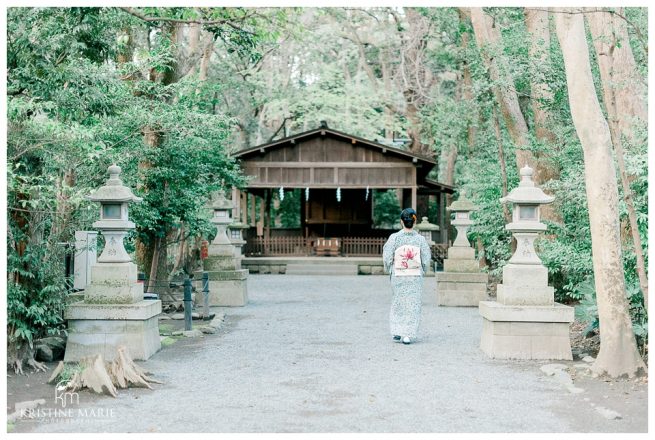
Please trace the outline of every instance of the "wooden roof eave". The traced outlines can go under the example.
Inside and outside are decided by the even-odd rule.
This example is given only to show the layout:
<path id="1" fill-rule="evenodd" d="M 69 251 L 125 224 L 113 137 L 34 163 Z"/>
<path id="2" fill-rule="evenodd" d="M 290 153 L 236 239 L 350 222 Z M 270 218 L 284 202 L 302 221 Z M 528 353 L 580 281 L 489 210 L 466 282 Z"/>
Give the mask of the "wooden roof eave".
<path id="1" fill-rule="evenodd" d="M 422 190 L 426 192 L 430 191 L 436 191 L 442 193 L 452 194 L 457 191 L 457 187 L 439 182 L 435 180 L 425 178 L 419 184 L 418 192 Z"/>
<path id="2" fill-rule="evenodd" d="M 428 157 L 375 142 L 356 136 L 348 134 L 329 128 L 319 128 L 311 130 L 264 144 L 242 150 L 235 153 L 232 157 L 238 158 L 257 152 L 263 153 L 267 148 L 282 146 L 302 138 L 309 138 L 322 132 L 329 133 L 342 138 L 348 139 L 352 142 L 353 140 L 362 144 L 388 152 L 411 158 L 414 162 L 414 159 L 434 165 L 436 165 L 437 161 Z"/>

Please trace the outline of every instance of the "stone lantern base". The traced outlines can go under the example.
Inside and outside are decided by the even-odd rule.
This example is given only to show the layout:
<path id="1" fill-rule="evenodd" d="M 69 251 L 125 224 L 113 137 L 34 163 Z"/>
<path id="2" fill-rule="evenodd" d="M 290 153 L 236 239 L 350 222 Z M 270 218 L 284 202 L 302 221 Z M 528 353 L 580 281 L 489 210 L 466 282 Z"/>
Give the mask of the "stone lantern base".
<path id="1" fill-rule="evenodd" d="M 241 269 L 241 260 L 233 256 L 217 255 L 212 255 L 205 260 L 203 265 L 208 274 L 209 282 L 209 306 L 244 306 L 248 304 L 247 283 L 248 269 Z M 202 272 L 196 272 L 193 277 L 202 280 Z"/>
<path id="2" fill-rule="evenodd" d="M 487 299 L 487 287 L 488 275 L 485 273 L 480 273 L 479 264 L 475 258 L 474 249 L 470 247 L 454 246 L 448 249 L 448 258 L 444 260 L 444 272 L 436 273 L 437 281 L 437 304 L 440 306 L 468 306 L 477 307 L 479 302 Z"/>
<path id="3" fill-rule="evenodd" d="M 572 360 L 572 355 L 569 334 L 569 325 L 574 319 L 574 308 L 555 303 L 550 305 L 506 305 L 492 301 L 484 301 L 479 303 L 479 311 L 483 318 L 483 327 L 480 346 L 483 352 L 492 358 L 503 359 L 535 359 Z"/>
<path id="4" fill-rule="evenodd" d="M 69 362 L 79 361 L 83 357 L 100 354 L 106 362 L 114 360 L 119 346 L 126 346 L 131 357 L 136 360 L 147 360 L 161 348 L 158 324 L 158 316 L 161 312 L 161 300 L 142 300 L 136 303 L 126 304 L 89 304 L 82 301 L 67 306 L 64 317 L 68 322 L 68 337 L 64 361 Z"/>
<path id="5" fill-rule="evenodd" d="M 223 271 L 215 271 L 209 272 L 209 304 L 212 306 L 244 306 L 248 304 L 247 283 L 247 277 L 249 273 L 249 269 L 239 269 L 241 270 Z"/>

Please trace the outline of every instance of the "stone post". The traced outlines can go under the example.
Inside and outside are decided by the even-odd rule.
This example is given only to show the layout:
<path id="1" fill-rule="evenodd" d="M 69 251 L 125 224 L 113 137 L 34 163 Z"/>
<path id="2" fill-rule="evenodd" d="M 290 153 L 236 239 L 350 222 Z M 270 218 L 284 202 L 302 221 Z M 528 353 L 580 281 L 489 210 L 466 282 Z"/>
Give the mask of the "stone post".
<path id="1" fill-rule="evenodd" d="M 101 354 L 106 361 L 114 360 L 118 346 L 125 345 L 133 359 L 146 360 L 161 348 L 157 317 L 161 312 L 161 300 L 144 300 L 142 285 L 137 282 L 137 268 L 124 248 L 123 240 L 129 230 L 134 229 L 135 225 L 128 219 L 128 204 L 132 202 L 140 202 L 141 198 L 135 196 L 129 188 L 123 185 L 119 177 L 121 170 L 119 166 L 113 165 L 108 168 L 110 177 L 106 184 L 86 198 L 100 204 L 100 220 L 93 224 L 105 237 L 105 245 L 102 253 L 95 264 L 91 266 L 91 279 L 84 292 L 84 300 L 70 304 L 65 311 L 64 316 L 68 321 L 68 338 L 64 361 L 76 361 L 85 356 Z"/>
<path id="2" fill-rule="evenodd" d="M 228 225 L 232 223 L 231 213 L 233 208 L 232 202 L 226 199 L 224 193 L 221 191 L 213 195 L 212 207 L 213 213 L 212 222 L 217 226 L 217 235 L 209 245 L 208 256 L 203 263 L 204 271 L 208 271 L 209 281 L 209 303 L 213 306 L 244 306 L 248 303 L 247 288 L 247 278 L 249 271 L 241 268 L 241 258 L 227 234 Z M 196 272 L 195 279 L 202 279 L 202 272 Z"/>
<path id="3" fill-rule="evenodd" d="M 436 274 L 437 278 L 437 304 L 441 306 L 470 306 L 477 307 L 480 302 L 487 299 L 487 290 L 488 274 L 480 272 L 479 264 L 475 256 L 475 252 L 468 240 L 467 234 L 470 226 L 474 224 L 470 217 L 472 212 L 478 209 L 466 196 L 462 191 L 458 200 L 452 203 L 446 210 L 453 213 L 454 219 L 450 222 L 457 229 L 457 235 L 453 244 L 448 250 L 447 257 L 444 261 L 444 271 Z"/>
<path id="4" fill-rule="evenodd" d="M 91 266 L 97 262 L 97 231 L 75 231 L 75 245 L 74 268 L 74 284 L 73 286 L 75 290 L 84 290 L 91 280 Z"/>
<path id="5" fill-rule="evenodd" d="M 542 264 L 534 248 L 534 242 L 539 233 L 546 230 L 546 225 L 540 222 L 540 205 L 554 202 L 554 198 L 545 194 L 532 182 L 533 169 L 526 165 L 520 170 L 521 180 L 519 185 L 500 201 L 514 203 L 512 222 L 505 227 L 513 233 L 517 241 L 517 249 L 503 270 L 503 283 L 497 285 L 497 301 L 484 301 L 480 303 L 480 313 L 484 319 L 481 341 L 481 349 L 491 358 L 514 359 L 572 359 L 569 335 L 569 326 L 574 318 L 574 309 L 554 302 L 554 289 L 548 285 L 548 271 Z"/>
<path id="6" fill-rule="evenodd" d="M 429 222 L 427 216 L 423 216 L 421 222 L 415 225 L 415 229 L 424 237 L 430 246 L 436 245 L 433 239 L 433 233 L 438 232 L 440 229 L 438 225 L 435 225 Z M 433 263 L 431 260 L 428 271 L 426 274 L 428 276 L 434 276 L 435 273 Z"/>

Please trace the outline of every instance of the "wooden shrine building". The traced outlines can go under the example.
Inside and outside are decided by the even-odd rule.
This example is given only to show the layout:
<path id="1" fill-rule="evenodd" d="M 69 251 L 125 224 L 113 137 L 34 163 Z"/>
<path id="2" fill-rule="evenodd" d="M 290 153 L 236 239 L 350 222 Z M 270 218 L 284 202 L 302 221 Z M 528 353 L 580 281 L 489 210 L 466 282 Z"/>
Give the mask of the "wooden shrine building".
<path id="1" fill-rule="evenodd" d="M 438 164 L 434 159 L 337 131 L 324 124 L 319 128 L 237 152 L 234 157 L 239 160 L 244 173 L 250 178 L 245 191 L 233 190 L 233 200 L 237 201 L 234 216 L 237 221 L 250 226 L 244 235 L 247 243 L 244 249 L 246 255 L 258 256 L 285 255 L 312 255 L 318 238 L 339 239 L 339 255 L 380 255 L 382 245 L 393 229 L 375 229 L 373 223 L 374 190 L 396 189 L 401 208 L 412 206 L 417 210 L 419 223 L 424 215 L 441 228 L 435 237 L 437 243 L 448 244 L 448 222 L 445 209 L 446 195 L 454 193 L 454 188 L 430 179 L 427 174 Z M 272 227 L 270 208 L 274 193 L 278 193 L 282 190 L 301 189 L 300 228 L 291 230 Z M 427 212 L 430 206 L 435 207 L 432 212 Z M 257 205 L 254 198 L 261 198 Z"/>

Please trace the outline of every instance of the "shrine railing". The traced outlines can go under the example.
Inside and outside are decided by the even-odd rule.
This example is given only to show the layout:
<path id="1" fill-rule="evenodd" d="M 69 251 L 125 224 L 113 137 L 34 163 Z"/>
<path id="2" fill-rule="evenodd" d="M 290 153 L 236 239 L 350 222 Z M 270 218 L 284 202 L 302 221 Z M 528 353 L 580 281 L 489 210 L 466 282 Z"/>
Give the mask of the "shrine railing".
<path id="1" fill-rule="evenodd" d="M 317 238 L 309 238 L 289 236 L 290 237 L 275 237 L 265 238 L 261 237 L 249 238 L 244 246 L 243 252 L 246 256 L 253 257 L 276 256 L 306 256 L 315 255 L 315 242 Z M 346 256 L 381 256 L 384 245 L 387 239 L 386 238 L 364 237 L 342 237 L 340 241 L 339 255 Z M 432 258 L 439 266 L 443 266 L 443 261 L 447 254 L 448 245 L 444 244 L 435 244 L 431 246 Z"/>
<path id="2" fill-rule="evenodd" d="M 295 237 L 275 237 L 267 238 L 259 237 L 247 239 L 243 249 L 244 255 L 253 257 L 262 256 L 305 256 L 310 255 L 313 249 L 313 239 L 306 239 L 303 237 Z"/>
<path id="3" fill-rule="evenodd" d="M 348 256 L 381 256 L 383 247 L 387 239 L 383 238 L 357 237 L 344 237 L 342 239 L 341 254 Z"/>

